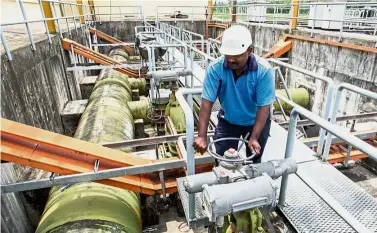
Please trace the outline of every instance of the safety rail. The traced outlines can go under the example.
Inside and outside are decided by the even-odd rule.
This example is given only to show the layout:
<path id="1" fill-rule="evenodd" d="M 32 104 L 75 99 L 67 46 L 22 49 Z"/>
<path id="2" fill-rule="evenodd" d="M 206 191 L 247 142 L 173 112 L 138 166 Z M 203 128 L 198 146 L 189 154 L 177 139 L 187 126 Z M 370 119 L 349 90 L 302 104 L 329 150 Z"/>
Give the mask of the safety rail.
<path id="1" fill-rule="evenodd" d="M 311 35 L 312 37 L 316 28 L 337 30 L 340 42 L 342 39 L 342 33 L 346 31 L 351 32 L 355 32 L 355 28 L 358 33 L 377 35 L 377 3 L 372 1 L 368 2 L 344 2 L 318 2 L 314 3 L 306 2 L 283 4 L 256 2 L 251 2 L 247 4 L 240 4 L 232 6 L 227 4 L 214 6 L 160 6 L 156 8 L 156 21 L 166 19 L 166 17 L 160 17 L 162 15 L 171 17 L 177 11 L 186 16 L 182 20 L 196 19 L 217 20 L 223 22 L 241 22 L 261 25 L 262 23 L 271 24 L 274 28 L 278 25 L 284 25 L 291 30 L 296 29 L 296 25 L 311 28 Z M 174 18 L 176 22 L 180 18 Z M 160 9 L 164 9 L 163 13 Z"/>
<path id="2" fill-rule="evenodd" d="M 295 134 L 297 123 L 297 118 L 299 114 L 323 128 L 327 131 L 333 134 L 368 155 L 377 161 L 377 149 L 353 135 L 345 131 L 338 126 L 331 123 L 317 115 L 297 105 L 281 95 L 277 94 L 277 97 L 281 100 L 295 107 L 291 112 L 290 123 L 288 130 L 288 134 L 285 153 L 285 159 L 292 158 L 293 154 L 294 144 L 297 139 Z M 353 216 L 337 201 L 315 182 L 303 172 L 299 170 L 295 174 L 305 183 L 341 217 L 357 232 L 371 232 Z M 289 179 L 289 175 L 282 177 L 279 199 L 279 204 L 281 207 L 285 206 L 286 195 Z"/>
<path id="3" fill-rule="evenodd" d="M 356 86 L 347 83 L 343 83 L 336 86 L 335 91 L 335 98 L 333 106 L 331 120 L 329 121 L 333 124 L 337 123 L 336 122 L 337 115 L 339 108 L 340 102 L 343 90 L 347 90 L 358 94 L 364 96 L 377 100 L 377 93 L 372 92 Z M 327 135 L 326 142 L 323 154 L 323 161 L 327 161 L 330 148 L 332 140 L 332 133 L 328 131 Z M 348 162 L 349 157 L 349 153 L 347 153 L 347 158 L 346 162 Z M 347 150 L 350 150 L 350 145 L 353 145 L 349 143 L 349 149 Z M 323 151 L 317 151 L 320 153 Z"/>
<path id="4" fill-rule="evenodd" d="M 207 44 L 207 53 L 208 55 L 213 57 L 216 58 L 220 57 L 221 55 L 220 51 L 221 41 L 215 39 L 209 38 L 208 37 Z"/>
<path id="5" fill-rule="evenodd" d="M 79 28 L 83 28 L 82 33 L 87 34 L 90 26 L 94 26 L 96 22 L 102 23 L 104 16 L 111 16 L 115 15 L 125 19 L 125 18 L 131 14 L 134 16 L 133 19 L 142 20 L 144 19 L 143 11 L 141 6 L 103 6 L 99 5 L 83 4 L 54 0 L 38 0 L 40 11 L 40 19 L 29 20 L 28 17 L 27 12 L 24 6 L 24 0 L 18 0 L 16 1 L 19 5 L 23 20 L 16 22 L 1 22 L 0 26 L 1 42 L 3 45 L 8 60 L 13 60 L 12 55 L 7 43 L 5 27 L 21 25 L 25 25 L 30 44 L 32 50 L 36 50 L 34 35 L 37 33 L 43 35 L 39 26 L 33 34 L 31 24 L 43 24 L 44 30 L 49 42 L 52 43 L 52 39 L 53 34 L 58 34 L 62 40 L 63 36 L 63 32 L 67 32 L 71 36 L 73 28 L 77 32 Z M 120 12 L 100 13 L 102 8 L 113 8 L 120 9 Z M 130 13 L 125 10 L 121 11 L 121 9 L 133 9 L 135 12 Z"/>

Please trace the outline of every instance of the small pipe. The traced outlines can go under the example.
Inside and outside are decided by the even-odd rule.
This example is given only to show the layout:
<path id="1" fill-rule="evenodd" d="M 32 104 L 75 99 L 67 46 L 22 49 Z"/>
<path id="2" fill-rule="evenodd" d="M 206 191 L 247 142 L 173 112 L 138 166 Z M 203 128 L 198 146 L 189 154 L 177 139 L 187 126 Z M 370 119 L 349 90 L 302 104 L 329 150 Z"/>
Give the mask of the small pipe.
<path id="1" fill-rule="evenodd" d="M 51 37 L 48 27 L 46 20 L 42 21 L 44 22 L 44 24 L 46 31 L 47 36 L 50 44 L 52 43 Z M 39 0 L 39 4 L 41 12 L 42 18 L 45 19 L 45 16 L 42 4 L 42 0 Z"/>

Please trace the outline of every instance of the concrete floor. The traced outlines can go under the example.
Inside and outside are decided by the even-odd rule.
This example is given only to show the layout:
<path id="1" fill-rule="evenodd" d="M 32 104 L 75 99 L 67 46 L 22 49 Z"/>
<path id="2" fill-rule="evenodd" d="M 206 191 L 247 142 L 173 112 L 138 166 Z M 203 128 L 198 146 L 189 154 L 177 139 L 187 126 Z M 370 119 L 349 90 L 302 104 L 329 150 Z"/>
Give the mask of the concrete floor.
<path id="1" fill-rule="evenodd" d="M 367 169 L 357 162 L 358 163 L 352 164 L 350 168 L 342 168 L 338 170 L 340 171 L 350 179 L 360 186 L 362 188 L 368 193 L 377 199 L 377 174 Z"/>

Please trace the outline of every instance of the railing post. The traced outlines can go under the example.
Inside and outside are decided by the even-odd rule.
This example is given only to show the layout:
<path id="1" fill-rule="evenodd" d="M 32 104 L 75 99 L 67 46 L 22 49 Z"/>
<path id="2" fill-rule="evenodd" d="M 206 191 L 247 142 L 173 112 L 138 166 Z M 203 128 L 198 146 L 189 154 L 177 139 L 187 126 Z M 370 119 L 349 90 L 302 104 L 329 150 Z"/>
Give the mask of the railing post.
<path id="1" fill-rule="evenodd" d="M 76 0 L 77 4 L 78 4 L 78 8 L 80 17 L 80 20 L 81 24 L 85 24 L 85 20 L 82 6 L 83 3 L 82 0 Z"/>
<path id="2" fill-rule="evenodd" d="M 292 0 L 292 5 L 291 9 L 292 13 L 292 17 L 290 23 L 290 30 L 295 30 L 297 27 L 297 23 L 298 19 L 297 19 L 299 12 L 299 0 Z"/>

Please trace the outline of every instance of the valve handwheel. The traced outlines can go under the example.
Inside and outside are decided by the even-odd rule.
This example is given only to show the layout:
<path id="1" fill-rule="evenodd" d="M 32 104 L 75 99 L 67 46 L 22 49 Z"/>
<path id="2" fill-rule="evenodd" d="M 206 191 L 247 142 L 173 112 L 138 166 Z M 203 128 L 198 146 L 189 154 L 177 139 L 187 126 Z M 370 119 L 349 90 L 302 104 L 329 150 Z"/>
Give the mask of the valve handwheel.
<path id="1" fill-rule="evenodd" d="M 241 141 L 242 143 L 246 143 L 246 145 L 248 144 L 248 140 L 246 140 L 241 138 L 230 137 L 226 138 L 223 138 L 215 140 L 209 143 L 207 149 L 208 153 L 217 160 L 226 162 L 231 163 L 240 163 L 249 161 L 253 159 L 256 155 L 254 152 L 250 157 L 244 158 L 241 157 L 239 151 L 240 147 L 237 152 L 235 149 L 229 149 L 229 150 L 225 152 L 224 156 L 220 156 L 220 155 L 215 152 L 217 151 L 212 150 L 212 146 L 216 143 L 223 141 L 229 141 L 227 140 L 237 141 Z"/>

